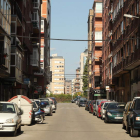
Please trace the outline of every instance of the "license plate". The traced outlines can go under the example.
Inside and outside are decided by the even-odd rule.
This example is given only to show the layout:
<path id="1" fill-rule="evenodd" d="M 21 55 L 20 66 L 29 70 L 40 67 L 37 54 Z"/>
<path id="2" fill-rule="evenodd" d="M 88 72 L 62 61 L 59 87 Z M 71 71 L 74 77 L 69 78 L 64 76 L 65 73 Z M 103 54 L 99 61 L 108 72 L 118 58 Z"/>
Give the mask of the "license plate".
<path id="1" fill-rule="evenodd" d="M 122 119 L 124 117 L 115 117 L 115 119 Z"/>

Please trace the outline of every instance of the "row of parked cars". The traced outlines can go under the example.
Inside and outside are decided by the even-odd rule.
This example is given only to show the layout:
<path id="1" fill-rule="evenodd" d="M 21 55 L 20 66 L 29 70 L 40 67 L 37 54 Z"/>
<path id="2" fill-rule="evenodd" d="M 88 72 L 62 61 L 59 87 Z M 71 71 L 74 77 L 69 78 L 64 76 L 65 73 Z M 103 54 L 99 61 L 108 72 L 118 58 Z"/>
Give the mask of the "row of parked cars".
<path id="1" fill-rule="evenodd" d="M 43 123 L 43 122 L 45 119 L 45 115 L 49 115 L 52 116 L 55 111 L 56 113 L 57 106 L 57 102 L 54 97 L 46 98 L 33 99 L 29 99 L 28 97 L 22 95 L 18 95 L 11 98 L 11 99 L 6 102 L 7 101 L 0 101 L 0 133 L 10 133 L 14 136 L 21 132 L 21 126 L 24 125 L 30 125 L 33 123 Z"/>
<path id="2" fill-rule="evenodd" d="M 134 99 L 133 100 L 126 103 L 122 102 L 111 101 L 106 99 L 90 100 L 86 100 L 85 106 L 85 110 L 89 111 L 89 113 L 91 113 L 95 116 L 97 116 L 97 118 L 101 118 L 106 123 L 108 123 L 113 122 L 113 123 L 117 122 L 122 123 L 122 128 L 125 129 L 126 129 L 127 133 L 130 134 L 131 137 L 136 137 L 139 135 L 140 127 L 140 97 L 134 97 Z M 77 99 L 76 97 L 75 102 L 78 106 L 81 99 Z"/>

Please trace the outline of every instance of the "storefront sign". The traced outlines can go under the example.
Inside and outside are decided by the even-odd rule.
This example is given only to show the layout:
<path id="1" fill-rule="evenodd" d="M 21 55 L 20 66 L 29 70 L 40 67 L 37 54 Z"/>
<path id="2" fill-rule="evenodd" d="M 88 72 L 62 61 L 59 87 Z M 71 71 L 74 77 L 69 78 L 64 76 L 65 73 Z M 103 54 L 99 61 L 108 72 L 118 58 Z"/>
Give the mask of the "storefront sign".
<path id="1" fill-rule="evenodd" d="M 106 86 L 106 91 L 110 90 L 110 87 L 108 86 Z"/>
<path id="2" fill-rule="evenodd" d="M 30 83 L 30 79 L 28 78 L 24 78 L 24 84 L 28 84 L 27 85 Z"/>
<path id="3" fill-rule="evenodd" d="M 94 96 L 106 96 L 106 94 L 94 94 Z"/>

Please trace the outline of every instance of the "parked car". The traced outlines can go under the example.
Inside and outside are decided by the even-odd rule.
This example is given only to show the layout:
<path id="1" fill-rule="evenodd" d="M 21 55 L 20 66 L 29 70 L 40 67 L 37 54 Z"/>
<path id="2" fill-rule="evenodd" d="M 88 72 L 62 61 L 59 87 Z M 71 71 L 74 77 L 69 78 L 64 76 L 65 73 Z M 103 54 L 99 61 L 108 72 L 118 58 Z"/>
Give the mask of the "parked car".
<path id="1" fill-rule="evenodd" d="M 104 119 L 105 117 L 106 108 L 109 103 L 112 103 L 109 101 L 106 102 L 105 101 L 101 108 L 101 119 Z"/>
<path id="2" fill-rule="evenodd" d="M 128 115 L 126 125 L 127 123 L 126 127 L 128 134 L 130 131 L 130 136 L 133 137 L 137 137 L 139 133 L 140 129 L 140 97 L 134 97 L 134 98 L 131 104 L 129 111 L 130 113 Z"/>
<path id="3" fill-rule="evenodd" d="M 91 100 L 88 100 L 85 105 L 85 110 L 89 111 L 89 106 L 91 102 Z"/>
<path id="4" fill-rule="evenodd" d="M 46 116 L 47 115 L 52 116 L 53 115 L 52 111 L 53 112 L 52 106 L 50 102 L 51 101 L 45 100 L 40 101 L 45 103 L 44 111 Z"/>
<path id="5" fill-rule="evenodd" d="M 105 118 L 104 121 L 105 123 L 112 122 L 122 122 L 123 118 L 123 111 L 125 107 L 125 103 L 121 102 L 123 103 L 119 102 L 111 102 L 111 104 L 110 102 L 106 108 Z"/>
<path id="6" fill-rule="evenodd" d="M 80 106 L 85 107 L 85 105 L 87 101 L 87 99 L 85 98 L 80 98 L 80 100 L 78 106 L 80 107 L 82 107 Z"/>
<path id="7" fill-rule="evenodd" d="M 71 103 L 75 103 L 77 99 L 76 97 L 75 99 L 71 100 Z"/>
<path id="8" fill-rule="evenodd" d="M 54 101 L 55 109 L 56 111 L 57 109 L 57 102 L 55 98 L 56 97 L 49 97 Z"/>
<path id="9" fill-rule="evenodd" d="M 95 108 L 93 114 L 93 115 L 97 115 L 98 110 L 98 106 L 101 102 L 102 101 L 107 101 L 107 99 L 98 99 L 97 101 L 96 99 Z"/>
<path id="10" fill-rule="evenodd" d="M 23 112 L 22 113 L 21 109 L 19 109 L 16 103 L 6 102 L 0 102 L 0 132 L 8 132 L 12 133 L 13 136 L 16 136 L 18 132 L 19 134 L 21 131 L 21 116 Z"/>
<path id="11" fill-rule="evenodd" d="M 101 116 L 101 109 L 104 103 L 108 101 L 101 101 L 102 102 L 98 105 L 98 109 L 97 116 L 99 119 Z"/>
<path id="12" fill-rule="evenodd" d="M 33 105 L 33 109 L 32 120 L 32 124 L 35 120 L 35 112 L 37 112 L 39 108 L 39 107 L 36 102 L 32 99 L 29 99 L 32 101 Z"/>
<path id="13" fill-rule="evenodd" d="M 49 101 L 50 105 L 51 103 L 52 108 L 52 112 L 55 113 L 56 111 L 56 107 L 53 99 L 49 98 L 48 97 Z"/>
<path id="14" fill-rule="evenodd" d="M 95 105 L 96 101 L 97 100 L 92 100 L 90 104 L 89 105 L 89 113 L 93 113 L 93 106 Z"/>

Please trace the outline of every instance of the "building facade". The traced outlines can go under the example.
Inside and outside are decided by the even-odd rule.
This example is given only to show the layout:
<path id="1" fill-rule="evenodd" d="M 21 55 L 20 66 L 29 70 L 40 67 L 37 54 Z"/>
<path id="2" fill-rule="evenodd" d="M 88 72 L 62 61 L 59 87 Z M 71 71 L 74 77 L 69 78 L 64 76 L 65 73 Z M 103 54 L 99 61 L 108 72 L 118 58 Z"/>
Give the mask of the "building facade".
<path id="1" fill-rule="evenodd" d="M 82 54 L 81 52 L 80 59 L 80 78 L 81 76 L 80 81 L 80 91 L 83 92 L 83 88 L 82 90 L 83 86 L 83 75 L 84 69 L 87 59 L 88 53 L 88 49 L 86 49 Z"/>
<path id="2" fill-rule="evenodd" d="M 91 58 L 92 62 L 91 67 L 92 67 L 91 69 L 92 73 L 91 78 L 91 87 L 90 96 L 94 98 L 95 99 L 101 98 L 105 98 L 106 94 L 105 93 L 104 87 L 103 89 L 101 85 L 102 83 L 102 44 L 103 46 L 102 39 L 102 0 L 95 0 L 93 4 L 93 10 L 94 12 L 92 20 L 92 51 Z"/>
<path id="3" fill-rule="evenodd" d="M 76 76 L 74 88 L 75 89 L 75 93 L 81 92 L 80 89 L 80 81 L 81 77 L 80 72 L 80 68 L 79 66 L 76 70 Z"/>
<path id="4" fill-rule="evenodd" d="M 65 92 L 63 93 L 68 94 L 72 94 L 72 81 L 70 80 L 65 80 Z"/>
<path id="5" fill-rule="evenodd" d="M 64 94 L 65 90 L 64 92 L 65 75 L 65 59 L 61 56 L 57 56 L 57 54 L 55 54 L 51 56 L 50 59 L 50 71 L 52 71 L 52 82 L 51 82 L 49 87 L 51 88 L 49 90 L 52 92 L 50 93 L 57 94 Z"/>

